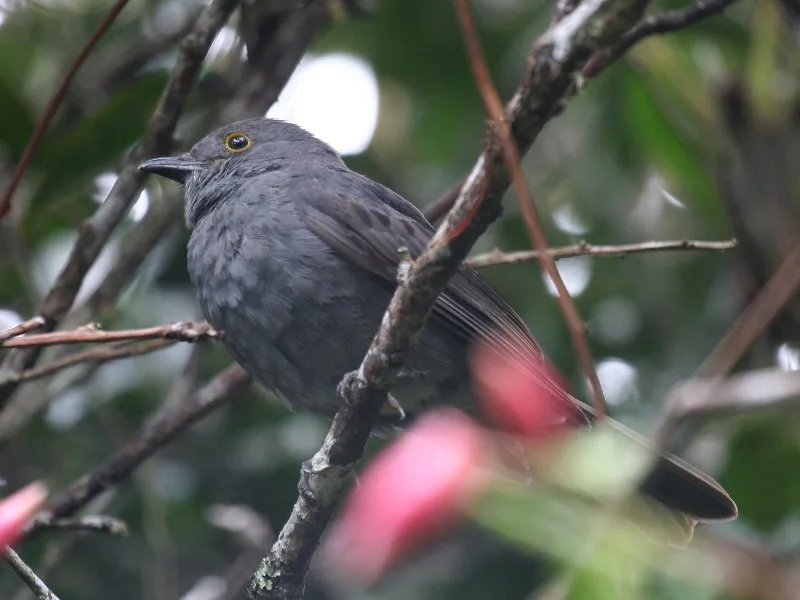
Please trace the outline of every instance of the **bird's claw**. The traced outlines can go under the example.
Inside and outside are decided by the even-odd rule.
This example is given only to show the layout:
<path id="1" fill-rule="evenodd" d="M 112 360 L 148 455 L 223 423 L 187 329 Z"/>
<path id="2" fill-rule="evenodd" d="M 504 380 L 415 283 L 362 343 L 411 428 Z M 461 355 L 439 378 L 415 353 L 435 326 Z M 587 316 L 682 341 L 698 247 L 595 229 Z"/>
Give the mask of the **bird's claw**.
<path id="1" fill-rule="evenodd" d="M 399 413 L 401 421 L 406 419 L 406 413 L 399 401 L 390 394 L 388 396 L 387 402 L 390 407 Z"/>

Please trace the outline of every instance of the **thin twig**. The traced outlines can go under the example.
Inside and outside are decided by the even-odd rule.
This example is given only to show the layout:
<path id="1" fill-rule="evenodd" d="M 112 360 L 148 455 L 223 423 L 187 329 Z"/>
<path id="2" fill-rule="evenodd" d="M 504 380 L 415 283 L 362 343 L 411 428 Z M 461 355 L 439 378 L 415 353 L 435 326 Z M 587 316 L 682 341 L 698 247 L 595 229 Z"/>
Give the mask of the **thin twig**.
<path id="1" fill-rule="evenodd" d="M 736 0 L 700 0 L 685 8 L 660 12 L 647 17 L 629 31 L 614 45 L 595 54 L 583 70 L 582 74 L 586 77 L 595 77 L 610 64 L 628 51 L 636 44 L 648 37 L 672 32 L 683 29 L 711 16 L 721 13 Z"/>
<path id="2" fill-rule="evenodd" d="M 37 531 L 86 532 L 98 533 L 116 537 L 124 537 L 128 535 L 128 528 L 126 523 L 120 519 L 105 515 L 91 515 L 75 519 L 55 519 L 38 515 L 27 525 L 26 530 L 36 529 Z"/>
<path id="3" fill-rule="evenodd" d="M 50 123 L 80 67 L 90 54 L 101 37 L 110 27 L 127 4 L 128 0 L 117 0 L 111 7 L 101 22 L 82 48 L 78 55 L 73 61 L 55 93 L 46 106 L 43 114 L 28 142 L 0 199 L 0 219 L 4 218 L 10 211 L 12 197 L 42 136 Z"/>
<path id="4" fill-rule="evenodd" d="M 47 376 L 78 364 L 87 363 L 98 365 L 106 362 L 150 353 L 170 346 L 176 342 L 172 340 L 156 339 L 138 343 L 124 342 L 107 346 L 101 346 L 70 354 L 64 357 L 35 368 L 24 371 L 16 376 L 15 381 L 28 381 Z"/>
<path id="5" fill-rule="evenodd" d="M 12 338 L 35 330 L 43 326 L 46 322 L 43 317 L 38 316 L 32 318 L 17 325 L 2 331 L 0 331 L 0 343 Z"/>
<path id="6" fill-rule="evenodd" d="M 557 260 L 580 256 L 585 256 L 609 258 L 624 258 L 632 254 L 677 251 L 725 251 L 738 247 L 735 239 L 724 241 L 677 240 L 673 241 L 653 241 L 629 244 L 615 245 L 596 245 L 583 242 L 574 245 L 552 248 L 548 248 L 547 253 L 553 260 Z M 540 255 L 539 250 L 531 250 L 511 252 L 503 252 L 499 248 L 487 253 L 478 255 L 468 259 L 467 263 L 474 268 L 481 268 L 504 264 L 514 264 L 538 259 Z"/>
<path id="7" fill-rule="evenodd" d="M 38 517 L 47 520 L 59 519 L 69 517 L 101 493 L 123 481 L 144 461 L 177 437 L 193 424 L 216 409 L 239 396 L 250 385 L 250 378 L 239 366 L 235 365 L 224 370 L 202 388 L 149 423 L 129 442 L 108 459 L 71 484 L 67 489 L 53 498 Z M 43 530 L 34 524 L 26 533 L 26 537 L 32 537 Z"/>
<path id="8" fill-rule="evenodd" d="M 36 334 L 31 334 L 13 338 L 1 343 L 2 348 L 36 347 L 66 344 L 97 343 L 106 343 L 124 341 L 162 339 L 177 341 L 194 342 L 222 337 L 223 333 L 214 329 L 206 322 L 195 323 L 191 322 L 177 322 L 159 326 L 137 329 L 106 331 L 92 327 L 86 327 L 73 330 Z"/>
<path id="9" fill-rule="evenodd" d="M 60 600 L 22 559 L 12 548 L 6 547 L 4 551 L 4 555 L 7 562 L 34 594 L 38 600 Z"/>
<path id="10" fill-rule="evenodd" d="M 602 419 L 607 412 L 606 402 L 586 335 L 585 325 L 560 274 L 553 258 L 548 251 L 548 243 L 539 219 L 538 212 L 521 168 L 519 151 L 511 135 L 510 126 L 505 117 L 504 108 L 490 75 L 467 0 L 454 0 L 456 12 L 475 81 L 502 147 L 505 162 L 511 175 L 512 183 L 530 236 L 538 253 L 538 260 L 557 290 L 559 303 L 569 328 L 574 347 L 585 375 L 591 386 L 594 404 L 598 419 Z"/>

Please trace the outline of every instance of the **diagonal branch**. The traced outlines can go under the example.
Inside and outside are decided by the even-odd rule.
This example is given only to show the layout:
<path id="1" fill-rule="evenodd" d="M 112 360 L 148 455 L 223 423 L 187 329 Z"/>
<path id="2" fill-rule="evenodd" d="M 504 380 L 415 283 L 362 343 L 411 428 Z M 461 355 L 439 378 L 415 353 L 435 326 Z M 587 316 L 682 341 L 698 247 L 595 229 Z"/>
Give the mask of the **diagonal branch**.
<path id="1" fill-rule="evenodd" d="M 26 537 L 31 537 L 48 528 L 46 524 L 55 520 L 71 516 L 100 494 L 122 482 L 143 462 L 184 432 L 188 427 L 226 403 L 233 400 L 246 390 L 250 383 L 250 379 L 239 366 L 231 366 L 220 373 L 204 387 L 160 415 L 147 425 L 130 441 L 107 460 L 73 483 L 64 491 L 53 498 L 26 531 Z"/>
<path id="2" fill-rule="evenodd" d="M 16 552 L 7 546 L 4 551 L 4 557 L 7 562 L 34 594 L 37 600 L 60 600 L 35 573 L 20 557 Z"/>
<path id="3" fill-rule="evenodd" d="M 348 375 L 340 386 L 344 401 L 321 448 L 303 468 L 300 494 L 276 542 L 252 578 L 249 589 L 250 597 L 300 599 L 303 594 L 305 574 L 314 551 L 338 501 L 352 477 L 353 464 L 361 455 L 373 423 L 404 360 L 424 326 L 437 296 L 466 257 L 473 244 L 500 212 L 502 199 L 509 185 L 509 177 L 497 138 L 490 134 L 486 148 L 468 177 L 454 206 L 425 250 L 413 263 L 397 288 L 377 333 L 357 373 Z M 588 0 L 571 14 L 552 26 L 535 44 L 523 82 L 506 108 L 505 113 L 520 152 L 526 152 L 543 127 L 576 92 L 575 81 L 586 62 L 597 50 L 614 42 L 637 22 L 644 8 L 644 0 Z"/>
<path id="4" fill-rule="evenodd" d="M 582 74 L 586 77 L 594 77 L 610 64 L 624 54 L 641 41 L 650 36 L 665 34 L 686 28 L 704 19 L 721 13 L 736 0 L 698 0 L 697 2 L 681 9 L 660 12 L 648 16 L 628 32 L 614 45 L 597 53 L 585 67 Z"/>
<path id="5" fill-rule="evenodd" d="M 467 0 L 455 0 L 455 8 L 476 83 L 502 148 L 503 158 L 510 174 L 519 205 L 530 236 L 538 253 L 538 260 L 557 290 L 559 302 L 570 332 L 575 350 L 584 373 L 591 386 L 595 409 L 599 418 L 604 417 L 607 411 L 606 402 L 586 334 L 585 325 L 552 257 L 548 252 L 548 243 L 539 219 L 538 212 L 522 171 L 519 150 L 511 138 L 509 125 L 505 118 L 501 101 L 492 80 L 474 24 Z"/>

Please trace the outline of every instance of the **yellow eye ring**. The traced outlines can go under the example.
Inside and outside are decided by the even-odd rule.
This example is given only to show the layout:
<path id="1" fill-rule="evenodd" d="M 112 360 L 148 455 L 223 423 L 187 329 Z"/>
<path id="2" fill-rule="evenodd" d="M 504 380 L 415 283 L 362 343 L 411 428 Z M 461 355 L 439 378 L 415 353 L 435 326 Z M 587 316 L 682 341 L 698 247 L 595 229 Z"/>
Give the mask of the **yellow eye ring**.
<path id="1" fill-rule="evenodd" d="M 231 152 L 242 152 L 251 146 L 251 140 L 246 134 L 237 131 L 229 134 L 225 137 L 224 144 L 226 149 Z"/>

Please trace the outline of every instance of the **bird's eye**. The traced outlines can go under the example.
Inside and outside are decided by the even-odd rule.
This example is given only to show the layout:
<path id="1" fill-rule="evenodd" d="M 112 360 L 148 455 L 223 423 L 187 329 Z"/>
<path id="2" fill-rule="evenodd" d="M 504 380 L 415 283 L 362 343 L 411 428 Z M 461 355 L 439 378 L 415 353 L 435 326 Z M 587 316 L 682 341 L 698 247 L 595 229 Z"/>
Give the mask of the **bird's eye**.
<path id="1" fill-rule="evenodd" d="M 226 149 L 232 152 L 240 152 L 246 149 L 250 146 L 251 142 L 248 136 L 241 132 L 234 132 L 227 135 L 224 142 Z"/>

